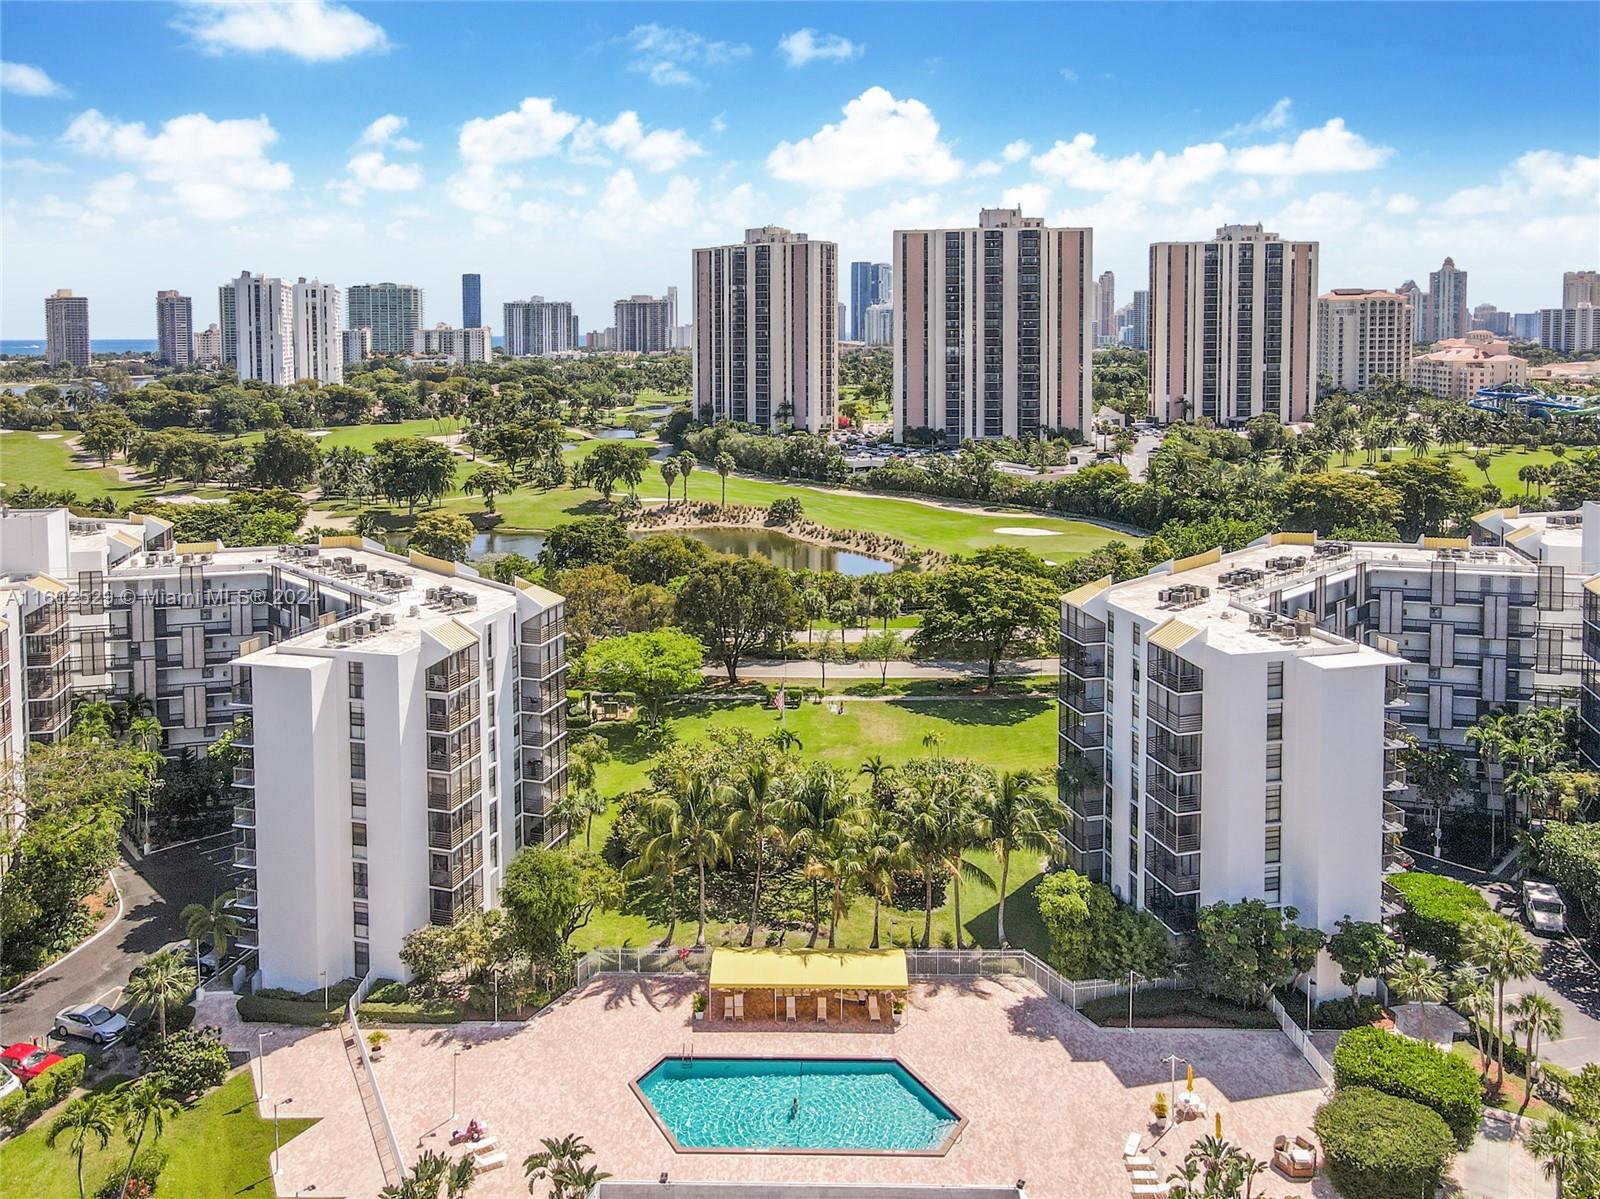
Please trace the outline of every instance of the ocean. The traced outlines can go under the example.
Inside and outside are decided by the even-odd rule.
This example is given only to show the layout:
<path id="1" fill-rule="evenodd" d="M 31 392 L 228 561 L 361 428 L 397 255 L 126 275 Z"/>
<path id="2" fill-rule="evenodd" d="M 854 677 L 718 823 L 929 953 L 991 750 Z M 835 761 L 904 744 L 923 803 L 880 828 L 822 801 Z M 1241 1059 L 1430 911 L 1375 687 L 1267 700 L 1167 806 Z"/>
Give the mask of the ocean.
<path id="1" fill-rule="evenodd" d="M 113 355 L 131 351 L 144 352 L 154 352 L 158 346 L 155 338 L 145 339 L 91 339 L 91 353 Z M 44 338 L 34 339 L 0 339 L 0 355 L 43 355 L 45 351 Z"/>

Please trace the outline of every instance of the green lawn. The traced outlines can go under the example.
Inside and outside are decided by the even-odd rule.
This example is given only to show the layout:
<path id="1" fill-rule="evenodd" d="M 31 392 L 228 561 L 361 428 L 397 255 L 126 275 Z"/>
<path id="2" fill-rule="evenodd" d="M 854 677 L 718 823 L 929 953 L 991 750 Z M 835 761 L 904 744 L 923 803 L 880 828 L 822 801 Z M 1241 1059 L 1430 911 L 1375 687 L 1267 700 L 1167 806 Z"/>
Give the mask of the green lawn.
<path id="1" fill-rule="evenodd" d="M 1549 450 L 1491 449 L 1488 479 L 1511 499 L 1525 494 L 1526 485 L 1517 478 L 1518 469 L 1527 465 L 1549 465 L 1558 459 Z M 1482 484 L 1485 476 L 1474 463 L 1475 452 L 1442 454 L 1435 446 L 1427 456 L 1436 459 L 1445 458 L 1474 484 Z M 1412 450 L 1405 448 L 1395 448 L 1390 451 L 1394 462 L 1403 461 L 1414 456 Z M 1349 469 L 1365 469 L 1365 452 L 1359 452 L 1351 456 Z M 1341 459 L 1336 454 L 1333 461 L 1336 466 Z"/>
<path id="2" fill-rule="evenodd" d="M 945 699 L 929 702 L 848 702 L 843 715 L 833 715 L 820 705 L 809 704 L 786 711 L 783 724 L 800 738 L 802 754 L 853 771 L 874 752 L 893 764 L 923 754 L 922 735 L 931 730 L 941 736 L 938 753 L 969 758 L 999 770 L 1033 769 L 1050 776 L 1056 755 L 1056 719 L 1052 697 L 1034 697 Z M 712 728 L 740 728 L 762 736 L 778 728 L 777 713 L 753 703 L 696 701 L 678 706 L 665 723 L 678 741 L 700 740 Z M 656 745 L 637 724 L 601 723 L 594 728 L 607 742 L 613 757 L 600 771 L 599 788 L 607 797 L 644 786 Z M 1030 897 L 1039 880 L 1042 860 L 1038 855 L 1014 855 L 1008 885 L 1008 941 L 1043 955 L 1050 945 Z M 576 948 L 644 944 L 661 939 L 666 927 L 636 912 L 607 912 L 596 918 L 573 938 Z M 965 935 L 981 944 L 996 947 L 996 886 L 963 884 L 962 911 Z M 866 946 L 871 938 L 871 904 L 861 900 L 853 905 L 836 938 L 841 946 Z M 885 941 L 921 936 L 922 912 L 884 909 L 880 932 Z M 934 915 L 934 944 L 954 934 L 953 901 L 949 899 Z M 605 843 L 615 808 L 594 821 L 593 848 Z M 998 866 L 991 854 L 979 851 L 968 856 L 998 883 Z M 735 940 L 743 936 L 743 925 L 713 925 L 708 935 L 718 942 L 725 926 Z M 678 939 L 693 938 L 693 918 L 686 929 L 680 920 Z M 789 941 L 803 943 L 805 933 L 789 933 Z M 583 846 L 581 831 L 573 839 L 574 846 Z"/>
<path id="3" fill-rule="evenodd" d="M 96 460 L 75 458 L 69 443 L 76 433 L 38 433 L 30 431 L 0 431 L 0 484 L 11 486 L 27 484 L 52 490 L 72 490 L 83 500 L 112 496 L 120 503 L 127 503 L 156 490 L 121 482 L 114 469 L 101 467 Z"/>
<path id="4" fill-rule="evenodd" d="M 218 1089 L 206 1095 L 169 1124 L 158 1143 L 169 1159 L 158 1183 L 158 1193 L 175 1197 L 276 1195 L 270 1176 L 270 1158 L 274 1142 L 273 1122 L 257 1117 L 251 1074 L 247 1068 L 233 1075 Z M 77 1194 L 74 1158 L 62 1144 L 51 1150 L 45 1144 L 48 1115 L 17 1137 L 0 1146 L 0 1187 L 7 1195 L 65 1197 Z M 127 1161 L 123 1138 L 115 1135 L 106 1150 L 91 1149 L 85 1159 L 85 1180 L 90 1193 Z M 316 1122 L 315 1118 L 281 1118 L 280 1135 L 285 1143 Z"/>

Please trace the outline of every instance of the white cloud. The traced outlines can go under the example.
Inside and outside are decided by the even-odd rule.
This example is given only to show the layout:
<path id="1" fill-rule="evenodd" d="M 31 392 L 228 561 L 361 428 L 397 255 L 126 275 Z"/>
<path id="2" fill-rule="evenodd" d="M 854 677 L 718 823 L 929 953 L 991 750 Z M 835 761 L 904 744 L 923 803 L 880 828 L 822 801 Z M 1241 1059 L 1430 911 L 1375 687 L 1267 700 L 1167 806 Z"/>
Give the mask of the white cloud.
<path id="1" fill-rule="evenodd" d="M 1239 173 L 1289 176 L 1371 170 L 1381 165 L 1393 154 L 1392 148 L 1370 143 L 1360 135 L 1348 130 L 1342 118 L 1331 118 L 1321 128 L 1304 130 L 1293 141 L 1246 147 L 1234 151 L 1232 168 Z"/>
<path id="2" fill-rule="evenodd" d="M 1548 150 L 1537 150 L 1525 154 L 1516 160 L 1515 171 L 1531 188 L 1569 199 L 1586 199 L 1593 201 L 1600 193 L 1600 156 L 1568 155 Z"/>
<path id="3" fill-rule="evenodd" d="M 646 133 L 636 112 L 630 110 L 622 112 L 612 123 L 603 126 L 586 120 L 573 135 L 572 144 L 575 157 L 584 160 L 595 149 L 602 146 L 637 162 L 654 172 L 672 171 L 690 158 L 704 153 L 703 148 L 682 130 L 653 130 Z"/>
<path id="4" fill-rule="evenodd" d="M 1027 157 L 1032 151 L 1032 144 L 1022 138 L 1009 143 L 1003 148 L 1001 158 L 1006 163 L 1016 163 Z"/>
<path id="5" fill-rule="evenodd" d="M 726 132 L 728 126 L 724 113 L 718 113 L 710 120 L 710 129 L 713 135 L 719 136 Z"/>
<path id="6" fill-rule="evenodd" d="M 1025 215 L 1034 216 L 1042 215 L 1050 199 L 1052 190 L 1049 184 L 1038 182 L 1033 182 L 1006 189 L 1002 192 L 1001 203 L 1003 207 L 1020 207 Z"/>
<path id="7" fill-rule="evenodd" d="M 1076 71 L 1069 67 L 1062 67 L 1059 71 L 1059 75 L 1065 82 L 1074 83 L 1078 81 L 1080 77 Z"/>
<path id="8" fill-rule="evenodd" d="M 579 126 L 580 118 L 558 109 L 552 98 L 526 97 L 517 108 L 492 117 L 471 119 L 464 123 L 459 134 L 458 147 L 462 159 L 471 164 L 492 166 L 551 155 L 558 151 L 563 140 Z"/>
<path id="9" fill-rule="evenodd" d="M 864 51 L 864 46 L 840 35 L 831 33 L 821 34 L 816 29 L 807 27 L 790 33 L 779 39 L 778 48 L 790 67 L 803 67 L 814 61 L 841 61 L 859 57 Z"/>
<path id="10" fill-rule="evenodd" d="M 648 23 L 633 27 L 623 39 L 634 55 L 628 66 L 629 70 L 644 74 L 657 86 L 687 86 L 699 81 L 689 68 L 693 66 L 717 67 L 748 56 L 752 50 L 747 44 L 707 39 L 691 31 L 678 27 Z"/>
<path id="11" fill-rule="evenodd" d="M 139 178 L 131 172 L 120 172 L 95 182 L 79 199 L 65 200 L 54 194 L 46 195 L 39 204 L 39 213 L 50 220 L 76 223 L 86 229 L 107 229 L 115 223 L 114 218 L 122 216 L 131 210 Z"/>
<path id="12" fill-rule="evenodd" d="M 388 42 L 384 29 L 346 6 L 326 0 L 251 0 L 247 3 L 233 3 L 226 0 L 185 0 L 183 13 L 173 23 L 210 53 L 238 52 L 256 54 L 283 52 L 308 63 L 335 61 L 363 53 L 387 50 Z"/>
<path id="13" fill-rule="evenodd" d="M 1419 199 L 1407 193 L 1395 193 L 1389 197 L 1385 203 L 1385 208 L 1388 213 L 1395 215 L 1408 215 L 1417 211 L 1420 206 Z"/>
<path id="14" fill-rule="evenodd" d="M 1263 132 L 1273 132 L 1287 128 L 1291 118 L 1292 100 L 1287 96 L 1276 101 L 1270 108 L 1247 121 L 1233 126 L 1223 132 L 1220 136 L 1225 139 L 1236 138 Z"/>
<path id="15" fill-rule="evenodd" d="M 1140 152 L 1113 159 L 1095 152 L 1096 138 L 1090 133 L 1078 133 L 1070 142 L 1058 141 L 1048 150 L 1032 159 L 1034 170 L 1077 189 L 1143 197 L 1177 194 L 1194 185 L 1212 180 L 1226 168 L 1229 152 L 1220 142 L 1189 146 L 1174 156 L 1158 150 L 1147 158 Z"/>
<path id="16" fill-rule="evenodd" d="M 967 173 L 969 178 L 984 178 L 998 175 L 1002 169 L 1002 165 L 994 160 L 982 160 L 969 168 Z"/>
<path id="17" fill-rule="evenodd" d="M 960 176 L 963 166 L 939 138 L 939 124 L 926 104 L 911 97 L 900 101 L 883 87 L 872 87 L 845 105 L 843 122 L 825 125 L 814 134 L 795 142 L 781 141 L 766 158 L 769 171 L 778 179 L 805 184 L 811 188 L 858 189 L 896 180 L 935 185 L 949 182 Z"/>
<path id="18" fill-rule="evenodd" d="M 421 148 L 419 143 L 398 135 L 408 124 L 407 118 L 390 113 L 375 119 L 363 131 L 359 139 L 362 144 L 378 146 L 390 146 L 401 151 L 414 151 Z"/>
<path id="19" fill-rule="evenodd" d="M 33 174 L 51 174 L 66 173 L 67 167 L 57 162 L 43 160 L 29 156 L 7 157 L 4 162 L 5 171 L 13 173 L 17 172 Z"/>
<path id="20" fill-rule="evenodd" d="M 1267 227 L 1285 230 L 1285 235 L 1324 238 L 1330 235 L 1345 233 L 1364 226 L 1371 218 L 1366 205 L 1358 198 L 1342 192 L 1322 191 L 1292 201 L 1281 209 L 1275 220 Z"/>
<path id="21" fill-rule="evenodd" d="M 351 158 L 347 164 L 347 169 L 353 180 L 360 187 L 386 191 L 414 191 L 423 184 L 424 174 L 421 165 L 386 162 L 383 152 L 375 150 L 361 153 Z"/>
<path id="22" fill-rule="evenodd" d="M 114 160 L 136 168 L 147 181 L 167 186 L 177 204 L 189 215 L 211 219 L 230 219 L 262 206 L 273 194 L 290 189 L 294 178 L 288 164 L 269 160 L 267 152 L 279 136 L 267 118 L 214 120 L 201 112 L 166 120 L 155 135 L 148 132 L 143 122 L 118 122 L 91 108 L 74 119 L 61 138 L 64 145 L 87 155 Z"/>
<path id="23" fill-rule="evenodd" d="M 65 89 L 50 77 L 44 69 L 33 65 L 0 61 L 0 92 L 32 97 L 49 97 L 65 95 Z"/>
<path id="24" fill-rule="evenodd" d="M 0 146 L 7 147 L 26 147 L 34 145 L 34 139 L 26 135 L 18 134 L 0 127 Z"/>

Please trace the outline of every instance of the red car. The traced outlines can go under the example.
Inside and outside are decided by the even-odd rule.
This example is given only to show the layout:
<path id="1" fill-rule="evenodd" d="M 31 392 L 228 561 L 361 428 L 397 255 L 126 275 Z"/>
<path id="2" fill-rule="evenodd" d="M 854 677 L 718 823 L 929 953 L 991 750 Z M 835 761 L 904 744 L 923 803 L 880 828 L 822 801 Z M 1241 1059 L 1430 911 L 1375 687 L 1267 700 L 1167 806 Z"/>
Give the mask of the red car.
<path id="1" fill-rule="evenodd" d="M 24 1082 L 30 1082 L 46 1070 L 64 1060 L 61 1056 L 31 1043 L 22 1042 L 11 1045 L 0 1052 L 0 1064 Z"/>

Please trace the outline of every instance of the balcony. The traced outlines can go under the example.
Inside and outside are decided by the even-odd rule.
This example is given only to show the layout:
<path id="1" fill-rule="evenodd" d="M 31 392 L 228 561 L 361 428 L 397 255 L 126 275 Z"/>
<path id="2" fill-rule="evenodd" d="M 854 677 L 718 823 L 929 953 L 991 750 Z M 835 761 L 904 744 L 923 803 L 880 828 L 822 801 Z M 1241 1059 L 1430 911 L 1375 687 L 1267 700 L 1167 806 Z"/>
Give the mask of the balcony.
<path id="1" fill-rule="evenodd" d="M 1202 687 L 1202 676 L 1198 668 L 1190 667 L 1171 668 L 1159 660 L 1165 658 L 1182 661 L 1164 653 L 1153 655 L 1148 668 L 1147 676 L 1150 681 L 1174 693 L 1185 694 L 1200 691 Z"/>
<path id="2" fill-rule="evenodd" d="M 520 734 L 524 746 L 542 746 L 558 739 L 567 732 L 566 712 L 558 708 L 554 714 L 542 718 L 526 714 L 521 717 L 520 726 Z"/>
<path id="3" fill-rule="evenodd" d="M 1406 828 L 1406 820 L 1404 811 L 1397 805 L 1388 801 L 1383 802 L 1383 833 L 1388 834 L 1402 834 Z"/>
<path id="4" fill-rule="evenodd" d="M 519 709 L 522 714 L 541 716 L 566 702 L 565 676 L 561 675 L 542 685 L 524 681 L 519 688 Z"/>
<path id="5" fill-rule="evenodd" d="M 427 728 L 429 732 L 452 733 L 481 716 L 481 704 L 479 692 L 475 689 L 470 692 L 455 695 L 448 699 L 429 698 L 427 702 Z"/>
<path id="6" fill-rule="evenodd" d="M 1396 848 L 1388 850 L 1382 855 L 1382 866 L 1383 872 L 1386 876 L 1410 871 L 1414 865 L 1412 858 L 1402 850 Z"/>
<path id="7" fill-rule="evenodd" d="M 452 890 L 460 886 L 474 876 L 482 865 L 482 854 L 480 849 L 463 857 L 445 869 L 433 868 L 429 870 L 429 887 L 442 890 Z"/>
<path id="8" fill-rule="evenodd" d="M 1177 774 L 1198 772 L 1201 768 L 1202 757 L 1200 739 L 1194 736 L 1181 736 L 1151 735 L 1146 738 L 1147 756 L 1171 772 Z"/>
<path id="9" fill-rule="evenodd" d="M 250 910 L 256 909 L 258 905 L 258 894 L 254 887 L 237 887 L 235 891 L 233 906 Z"/>
<path id="10" fill-rule="evenodd" d="M 1102 719 L 1097 717 L 1085 719 L 1069 708 L 1061 707 L 1059 711 L 1058 724 L 1060 735 L 1081 752 L 1103 748 L 1105 741 L 1105 734 Z"/>
<path id="11" fill-rule="evenodd" d="M 428 840 L 429 848 L 444 851 L 455 850 L 477 833 L 482 827 L 481 813 L 478 807 L 474 806 L 463 810 L 450 817 L 437 813 L 430 814 Z"/>
<path id="12" fill-rule="evenodd" d="M 1063 672 L 1072 674 L 1083 680 L 1102 679 L 1105 675 L 1105 655 L 1103 647 L 1081 647 L 1069 642 L 1063 642 L 1060 651 L 1060 667 Z"/>
<path id="13" fill-rule="evenodd" d="M 256 828 L 256 812 L 253 805 L 243 804 L 236 804 L 233 808 L 233 828 Z"/>
<path id="14" fill-rule="evenodd" d="M 565 633 L 565 617 L 558 617 L 554 619 L 540 619 L 524 621 L 520 629 L 519 642 L 524 645 L 545 645 Z"/>
<path id="15" fill-rule="evenodd" d="M 1058 683 L 1058 697 L 1061 702 L 1080 714 L 1093 715 L 1103 713 L 1105 706 L 1104 685 L 1063 672 Z"/>
<path id="16" fill-rule="evenodd" d="M 1198 703 L 1184 701 L 1198 696 L 1185 697 L 1172 704 L 1158 702 L 1156 697 L 1162 693 L 1152 686 L 1147 713 L 1149 719 L 1174 734 L 1196 734 L 1203 730 L 1203 714 Z"/>
<path id="17" fill-rule="evenodd" d="M 541 680 L 562 669 L 565 663 L 565 652 L 561 649 L 536 649 L 524 646 L 519 654 L 520 674 L 524 680 Z"/>
<path id="18" fill-rule="evenodd" d="M 256 869 L 256 852 L 255 847 L 235 846 L 233 850 L 233 863 L 237 868 Z"/>
<path id="19" fill-rule="evenodd" d="M 475 684 L 479 678 L 478 662 L 473 661 L 469 664 L 449 669 L 430 668 L 425 675 L 425 689 L 429 692 L 448 694 L 457 691 L 470 684 Z"/>
<path id="20" fill-rule="evenodd" d="M 1383 789 L 1385 793 L 1395 793 L 1405 790 L 1408 784 L 1405 769 L 1399 766 L 1386 766 L 1384 773 L 1384 784 Z"/>
<path id="21" fill-rule="evenodd" d="M 1410 739 L 1401 724 L 1392 720 L 1385 720 L 1383 732 L 1383 747 L 1385 751 L 1402 751 L 1409 747 Z"/>

